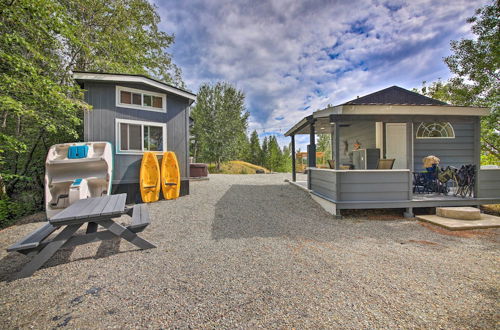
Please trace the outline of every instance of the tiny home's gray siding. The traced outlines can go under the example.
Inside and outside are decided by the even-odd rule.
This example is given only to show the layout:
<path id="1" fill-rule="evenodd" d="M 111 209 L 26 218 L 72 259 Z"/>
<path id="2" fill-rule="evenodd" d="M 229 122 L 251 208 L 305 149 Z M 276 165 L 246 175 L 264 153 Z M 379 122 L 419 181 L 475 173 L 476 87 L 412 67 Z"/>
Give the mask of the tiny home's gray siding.
<path id="1" fill-rule="evenodd" d="M 478 171 L 478 187 L 479 185 L 478 194 L 478 198 L 500 198 L 500 169 L 483 169 Z"/>
<path id="2" fill-rule="evenodd" d="M 422 159 L 427 156 L 432 155 L 436 156 L 441 159 L 440 166 L 453 166 L 458 168 L 463 165 L 468 164 L 475 164 L 475 151 L 474 122 L 472 118 L 470 122 L 461 122 L 451 123 L 455 132 L 455 138 L 451 139 L 418 139 L 414 136 L 414 168 L 416 171 L 420 171 L 424 169 Z M 419 123 L 414 123 L 414 134 L 416 134 Z"/>
<path id="3" fill-rule="evenodd" d="M 116 154 L 116 119 L 123 119 L 167 123 L 167 150 L 176 152 L 182 178 L 186 180 L 189 176 L 189 151 L 188 141 L 189 127 L 188 100 L 173 94 L 167 93 L 167 113 L 128 108 L 116 107 L 116 85 L 150 91 L 162 93 L 165 92 L 142 84 L 118 83 L 85 82 L 84 86 L 86 102 L 92 105 L 94 109 L 84 114 L 84 141 L 107 141 L 113 143 L 114 163 L 113 184 L 138 183 L 142 154 L 132 155 Z"/>

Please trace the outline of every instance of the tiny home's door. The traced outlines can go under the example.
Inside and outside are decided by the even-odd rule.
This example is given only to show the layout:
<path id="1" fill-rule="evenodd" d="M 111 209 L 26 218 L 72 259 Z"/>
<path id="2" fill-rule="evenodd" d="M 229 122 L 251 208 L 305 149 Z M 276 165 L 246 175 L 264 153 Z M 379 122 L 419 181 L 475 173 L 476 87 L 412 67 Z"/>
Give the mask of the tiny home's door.
<path id="1" fill-rule="evenodd" d="M 406 123 L 386 123 L 386 158 L 389 159 L 395 158 L 395 162 L 393 168 L 394 169 L 407 169 L 407 162 L 406 129 Z"/>

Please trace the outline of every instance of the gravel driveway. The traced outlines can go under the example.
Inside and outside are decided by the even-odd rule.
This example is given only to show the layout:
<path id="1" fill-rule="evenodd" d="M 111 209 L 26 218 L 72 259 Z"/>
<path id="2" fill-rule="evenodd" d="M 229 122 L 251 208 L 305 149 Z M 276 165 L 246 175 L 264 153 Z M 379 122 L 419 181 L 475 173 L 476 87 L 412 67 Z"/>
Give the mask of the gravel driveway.
<path id="1" fill-rule="evenodd" d="M 499 260 L 498 230 L 487 230 L 450 235 L 412 220 L 377 221 L 354 218 L 335 220 L 314 203 L 305 192 L 284 182 L 285 174 L 267 175 L 212 175 L 209 181 L 192 182 L 191 195 L 174 201 L 160 201 L 149 206 L 153 222 L 141 235 L 157 245 L 156 249 L 140 251 L 127 242 L 111 241 L 62 250 L 30 278 L 10 281 L 9 277 L 29 259 L 21 254 L 6 254 L 5 248 L 41 224 L 36 222 L 0 230 L 0 316 L 3 328 L 50 328 L 66 326 L 72 328 L 160 328 L 257 327 L 316 328 L 320 327 L 351 328 L 495 328 L 499 319 Z"/>

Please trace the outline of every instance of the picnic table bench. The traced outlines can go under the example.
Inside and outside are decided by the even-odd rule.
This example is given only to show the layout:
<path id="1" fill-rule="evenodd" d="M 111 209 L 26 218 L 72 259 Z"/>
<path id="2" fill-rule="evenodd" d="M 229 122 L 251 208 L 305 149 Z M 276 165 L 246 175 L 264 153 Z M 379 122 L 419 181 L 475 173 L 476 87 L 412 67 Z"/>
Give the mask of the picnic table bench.
<path id="1" fill-rule="evenodd" d="M 120 237 L 142 249 L 154 248 L 155 246 L 137 235 L 147 227 L 150 222 L 148 210 L 146 204 L 137 204 L 130 208 L 125 206 L 126 194 L 106 196 L 79 200 L 53 217 L 44 225 L 7 249 L 8 253 L 15 251 L 27 255 L 34 255 L 33 259 L 25 265 L 23 269 L 18 273 L 18 277 L 28 277 L 36 271 L 62 247 L 73 246 Z M 132 217 L 131 224 L 126 227 L 112 220 L 121 216 L 126 214 Z M 83 224 L 87 224 L 86 235 L 73 236 Z M 53 232 L 62 229 L 53 239 L 47 239 Z M 104 231 L 97 231 L 98 226 L 105 227 Z"/>

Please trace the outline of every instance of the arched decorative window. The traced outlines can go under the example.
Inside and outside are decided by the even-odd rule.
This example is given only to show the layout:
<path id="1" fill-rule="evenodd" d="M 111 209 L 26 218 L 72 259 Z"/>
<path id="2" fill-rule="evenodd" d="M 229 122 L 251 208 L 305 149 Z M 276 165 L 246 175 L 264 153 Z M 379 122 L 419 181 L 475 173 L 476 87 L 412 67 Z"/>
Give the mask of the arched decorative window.
<path id="1" fill-rule="evenodd" d="M 430 123 L 420 123 L 416 131 L 416 139 L 425 139 L 446 138 L 455 138 L 455 135 L 453 127 L 449 122 L 434 122 Z"/>

